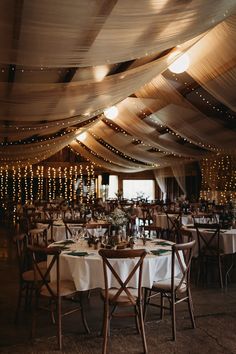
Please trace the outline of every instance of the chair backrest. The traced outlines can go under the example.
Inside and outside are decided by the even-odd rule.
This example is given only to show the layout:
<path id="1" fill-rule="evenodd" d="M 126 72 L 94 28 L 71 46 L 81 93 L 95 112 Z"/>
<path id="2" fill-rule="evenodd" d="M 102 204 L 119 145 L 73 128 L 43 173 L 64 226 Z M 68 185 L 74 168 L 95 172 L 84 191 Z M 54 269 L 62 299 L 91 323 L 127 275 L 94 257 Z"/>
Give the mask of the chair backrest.
<path id="1" fill-rule="evenodd" d="M 119 284 L 119 288 L 116 288 L 117 290 L 111 300 L 111 302 L 116 302 L 122 292 L 125 292 L 130 302 L 134 305 L 136 304 L 136 300 L 130 291 L 128 285 L 130 281 L 137 271 L 139 272 L 138 279 L 138 299 L 142 299 L 142 293 L 141 289 L 142 283 L 142 277 L 143 261 L 147 253 L 145 249 L 129 250 L 114 250 L 100 249 L 99 252 L 103 260 L 103 264 L 105 285 L 105 289 L 106 299 L 108 299 L 109 284 L 108 283 L 108 274 L 107 270 L 109 269 Z M 125 280 L 122 280 L 120 274 L 118 274 L 111 264 L 110 259 L 127 259 L 130 258 L 138 258 L 133 267 L 128 275 Z"/>
<path id="2" fill-rule="evenodd" d="M 209 224 L 195 223 L 194 225 L 196 229 L 197 233 L 198 244 L 199 254 L 202 254 L 208 252 L 212 253 L 212 255 L 216 255 L 215 254 L 220 252 L 220 225 L 218 224 Z"/>
<path id="3" fill-rule="evenodd" d="M 99 223 L 97 222 L 93 224 L 91 223 L 87 223 L 86 226 L 86 232 L 89 237 L 92 237 L 97 236 L 99 235 L 94 235 L 92 231 L 92 233 L 88 230 L 94 230 L 105 229 L 105 232 L 101 235 L 99 236 L 104 236 L 108 235 L 108 237 L 111 233 L 111 224 L 109 223 Z"/>
<path id="4" fill-rule="evenodd" d="M 29 251 L 31 254 L 33 266 L 34 274 L 35 288 L 39 294 L 43 286 L 46 288 L 51 297 L 56 298 L 60 297 L 60 257 L 61 249 L 54 247 L 44 248 L 32 246 L 28 246 Z M 38 258 L 46 257 L 51 256 L 50 261 L 47 261 L 47 267 L 46 271 L 41 269 L 38 263 Z M 53 267 L 55 267 L 56 275 L 54 285 L 56 282 L 56 287 L 51 288 L 52 283 L 49 281 L 50 277 L 50 273 Z"/>
<path id="5" fill-rule="evenodd" d="M 147 231 L 150 237 L 151 233 L 151 232 L 155 232 L 157 237 L 158 235 L 158 234 L 160 231 L 160 227 L 152 224 L 150 225 L 143 226 L 142 231 L 143 229 L 144 235 L 146 230 Z"/>
<path id="6" fill-rule="evenodd" d="M 206 224 L 215 222 L 216 224 L 217 220 L 216 214 L 212 213 L 200 213 L 198 214 L 192 214 L 192 217 L 195 225 L 195 223 L 201 224 L 205 223 Z"/>
<path id="7" fill-rule="evenodd" d="M 165 212 L 167 219 L 168 229 L 174 231 L 179 230 L 182 224 L 181 221 L 181 213 L 174 213 L 170 213 L 172 216 L 170 216 L 168 212 Z M 173 218 L 173 215 L 171 214 L 174 214 L 175 215 Z"/>
<path id="8" fill-rule="evenodd" d="M 17 254 L 18 264 L 20 276 L 21 277 L 24 272 L 29 270 L 32 269 L 32 263 L 31 258 L 29 254 L 27 246 L 28 246 L 28 237 L 26 233 L 21 233 L 23 234 L 16 235 L 14 238 L 15 243 L 16 243 Z"/>
<path id="9" fill-rule="evenodd" d="M 189 242 L 193 240 L 193 236 L 191 231 L 183 228 L 182 227 L 179 231 L 179 241 L 181 241 L 177 243 L 185 243 Z"/>
<path id="10" fill-rule="evenodd" d="M 171 277 L 171 283 L 172 291 L 178 292 L 178 291 L 181 287 L 183 284 L 187 286 L 189 285 L 190 281 L 190 276 L 191 262 L 193 254 L 193 249 L 195 245 L 196 241 L 194 240 L 189 242 L 180 244 L 174 244 L 172 247 L 172 256 Z M 180 280 L 177 287 L 175 289 L 175 281 L 174 283 L 176 265 L 176 261 L 179 266 L 180 272 L 180 276 L 177 276 Z"/>
<path id="11" fill-rule="evenodd" d="M 28 234 L 29 228 L 30 230 L 30 225 L 29 221 L 27 217 L 22 217 L 21 219 L 20 217 L 19 224 L 19 231 L 20 233 L 24 233 Z"/>

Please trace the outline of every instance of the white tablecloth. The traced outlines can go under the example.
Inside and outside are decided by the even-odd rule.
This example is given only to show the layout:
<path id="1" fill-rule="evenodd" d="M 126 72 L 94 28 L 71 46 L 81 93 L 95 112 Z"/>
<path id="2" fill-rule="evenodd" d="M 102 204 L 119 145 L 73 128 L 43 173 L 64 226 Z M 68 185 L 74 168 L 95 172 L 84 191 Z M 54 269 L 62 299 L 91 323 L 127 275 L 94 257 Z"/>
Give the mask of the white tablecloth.
<path id="1" fill-rule="evenodd" d="M 220 234 L 220 246 L 222 250 L 223 250 L 225 254 L 231 254 L 236 253 L 236 229 L 231 229 L 233 230 L 222 230 Z M 199 251 L 198 250 L 198 246 L 197 233 L 196 229 L 192 228 L 188 228 L 188 230 L 192 232 L 193 239 L 197 240 L 196 241 L 196 245 L 194 249 L 194 255 L 195 257 L 198 256 Z M 209 236 L 213 234 L 209 232 Z M 204 232 L 207 233 L 207 231 Z"/>
<path id="2" fill-rule="evenodd" d="M 78 291 L 83 291 L 96 288 L 104 288 L 104 280 L 102 258 L 98 255 L 98 251 L 92 249 L 85 246 L 85 240 L 82 245 L 80 240 L 80 245 L 72 245 L 81 251 L 86 251 L 90 254 L 84 257 L 74 256 L 63 253 L 61 255 L 61 279 L 66 280 L 73 280 Z M 167 252 L 159 256 L 148 254 L 144 260 L 143 269 L 143 281 L 142 286 L 150 288 L 155 280 L 156 281 L 171 278 L 171 252 Z M 124 281 L 137 260 L 137 259 L 112 259 L 111 263 Z M 172 250 L 170 245 L 169 247 L 163 246 L 156 246 L 153 242 L 144 247 L 141 243 L 136 247 L 141 248 L 146 248 L 147 250 L 161 248 Z M 118 285 L 116 280 L 110 273 L 109 282 L 109 286 L 114 287 Z M 136 288 L 138 284 L 138 279 L 136 274 L 136 278 L 131 281 L 128 285 Z M 180 272 L 178 263 L 176 260 L 176 277 Z M 52 280 L 55 275 L 51 274 Z"/>
<path id="3" fill-rule="evenodd" d="M 153 218 L 154 218 L 154 225 L 163 229 L 168 229 L 168 222 L 166 214 L 155 214 Z M 192 222 L 192 218 L 191 215 L 184 215 L 181 217 L 181 221 L 183 225 L 184 225 L 188 224 Z M 177 217 L 177 215 L 175 214 L 168 214 L 169 218 L 174 221 Z M 170 228 L 173 225 L 169 225 Z"/>
<path id="4" fill-rule="evenodd" d="M 66 228 L 64 224 L 53 224 L 52 229 L 53 227 L 53 239 L 55 242 L 58 241 L 65 240 L 66 238 Z M 71 231 L 77 231 L 81 229 L 82 227 L 82 226 L 78 224 L 68 224 L 68 228 L 69 227 Z M 46 224 L 37 223 L 37 228 L 43 227 L 46 228 L 49 226 Z M 47 231 L 48 235 L 48 239 L 50 239 L 51 235 L 51 229 L 50 229 Z M 70 235 L 69 236 L 70 238 Z"/>
<path id="5" fill-rule="evenodd" d="M 66 238 L 66 228 L 64 224 L 53 224 L 53 239 L 55 242 L 65 240 Z M 87 228 L 87 229 L 91 235 L 98 236 L 103 236 L 107 230 L 108 229 L 99 227 L 97 228 L 91 228 L 90 230 L 88 223 Z M 77 232 L 83 229 L 83 228 L 86 229 L 80 224 L 70 224 L 68 223 L 67 225 L 71 231 L 73 234 L 73 232 Z M 47 224 L 37 223 L 37 228 L 47 228 L 48 226 Z M 51 235 L 51 231 L 50 229 L 46 232 L 48 232 L 48 239 L 50 239 Z M 71 237 L 68 231 L 68 237 L 71 238 Z"/>

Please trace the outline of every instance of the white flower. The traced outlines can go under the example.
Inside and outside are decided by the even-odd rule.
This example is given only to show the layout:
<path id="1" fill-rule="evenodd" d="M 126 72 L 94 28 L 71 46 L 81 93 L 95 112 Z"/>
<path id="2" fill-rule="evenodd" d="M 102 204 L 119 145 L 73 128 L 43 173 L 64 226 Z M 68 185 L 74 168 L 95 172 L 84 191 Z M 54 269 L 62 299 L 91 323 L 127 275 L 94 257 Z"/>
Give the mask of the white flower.
<path id="1" fill-rule="evenodd" d="M 115 226 L 122 226 L 127 224 L 128 220 L 128 219 L 125 212 L 119 208 L 115 208 L 113 212 L 109 215 L 108 220 L 109 221 Z"/>

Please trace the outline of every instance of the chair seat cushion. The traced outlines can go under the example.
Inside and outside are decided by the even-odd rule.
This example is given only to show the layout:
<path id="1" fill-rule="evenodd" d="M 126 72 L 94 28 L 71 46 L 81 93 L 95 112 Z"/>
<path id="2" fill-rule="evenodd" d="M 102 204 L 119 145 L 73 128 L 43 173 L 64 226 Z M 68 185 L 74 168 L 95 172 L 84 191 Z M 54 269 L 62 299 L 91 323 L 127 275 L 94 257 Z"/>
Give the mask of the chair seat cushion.
<path id="1" fill-rule="evenodd" d="M 29 271 L 25 271 L 22 275 L 22 277 L 24 281 L 33 282 L 34 280 L 34 270 L 27 270 Z M 47 262 L 45 261 L 41 262 L 39 262 L 38 265 L 40 269 L 44 273 L 46 272 L 47 268 Z M 36 276 L 40 279 L 41 279 L 39 274 L 38 277 L 36 272 Z"/>
<path id="2" fill-rule="evenodd" d="M 118 298 L 114 302 L 117 303 L 131 303 L 131 302 L 128 296 L 125 291 L 122 291 Z M 110 302 L 113 302 L 112 298 L 113 300 L 113 298 L 116 294 L 118 290 L 117 288 L 110 288 L 108 292 L 108 298 Z M 135 301 L 137 300 L 138 296 L 138 289 L 130 288 L 128 288 L 128 289 Z M 105 292 L 103 289 L 101 293 L 103 298 L 105 299 Z"/>
<path id="3" fill-rule="evenodd" d="M 76 289 L 73 281 L 61 281 L 60 284 L 60 296 L 62 297 L 70 295 L 76 293 L 77 291 Z M 51 293 L 48 290 L 46 286 L 42 286 L 40 294 L 44 296 L 51 297 Z M 57 286 L 56 282 L 50 282 L 49 285 L 55 295 L 56 295 L 57 291 Z"/>
<path id="4" fill-rule="evenodd" d="M 152 289 L 155 291 L 171 292 L 171 279 L 172 278 L 156 282 L 153 283 Z M 186 282 L 183 282 L 178 290 L 179 293 L 182 293 L 186 291 L 187 289 Z M 180 282 L 180 279 L 178 278 L 174 278 L 174 288 L 176 289 L 178 286 Z"/>

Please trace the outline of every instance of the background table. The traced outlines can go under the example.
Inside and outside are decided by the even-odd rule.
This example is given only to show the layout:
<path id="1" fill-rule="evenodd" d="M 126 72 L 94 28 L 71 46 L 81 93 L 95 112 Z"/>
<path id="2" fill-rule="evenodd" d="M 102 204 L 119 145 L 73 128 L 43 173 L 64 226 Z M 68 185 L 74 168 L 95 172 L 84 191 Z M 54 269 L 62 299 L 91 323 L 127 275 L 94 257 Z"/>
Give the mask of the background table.
<path id="1" fill-rule="evenodd" d="M 221 230 L 220 233 L 220 246 L 222 250 L 223 250 L 225 254 L 232 254 L 236 253 L 236 229 L 233 229 L 229 230 Z M 196 245 L 194 249 L 194 256 L 197 257 L 199 252 L 198 246 L 197 233 L 196 229 L 194 228 L 192 228 L 186 227 L 187 230 L 191 231 L 194 240 L 195 238 L 196 242 Z M 210 232 L 206 230 L 205 233 Z M 201 229 L 202 231 L 204 230 L 202 229 Z"/>

